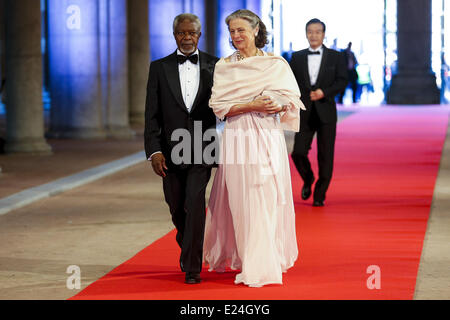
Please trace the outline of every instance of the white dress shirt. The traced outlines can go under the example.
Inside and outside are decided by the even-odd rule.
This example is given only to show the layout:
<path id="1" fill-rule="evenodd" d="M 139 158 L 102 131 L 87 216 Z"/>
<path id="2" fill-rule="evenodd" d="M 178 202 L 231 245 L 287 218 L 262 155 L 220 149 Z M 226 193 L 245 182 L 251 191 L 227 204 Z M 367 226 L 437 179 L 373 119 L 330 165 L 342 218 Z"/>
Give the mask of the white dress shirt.
<path id="1" fill-rule="evenodd" d="M 178 64 L 179 75 L 181 88 L 183 99 L 188 110 L 190 112 L 197 94 L 199 86 L 200 78 L 200 62 L 194 65 L 191 61 L 187 60 L 184 64 Z M 177 50 L 177 55 L 184 55 L 178 48 Z M 199 55 L 198 48 L 193 54 Z"/>
<path id="2" fill-rule="evenodd" d="M 195 64 L 188 60 L 182 64 L 178 64 L 179 76 L 181 90 L 184 103 L 189 112 L 191 111 L 193 104 L 197 94 L 199 88 L 200 76 L 200 56 L 198 62 L 199 63 Z M 177 51 L 177 55 L 181 55 L 185 56 L 178 48 Z M 153 155 L 157 153 L 161 153 L 161 151 L 157 151 L 150 156 L 148 160 L 150 160 Z M 193 54 L 197 54 L 199 56 L 198 48 Z"/>
<path id="3" fill-rule="evenodd" d="M 311 55 L 308 55 L 308 69 L 310 78 L 310 82 L 313 87 L 316 84 L 318 76 L 320 69 L 321 62 L 323 54 L 323 46 L 319 47 L 321 48 L 315 49 L 315 50 L 310 47 L 308 50 L 313 51 L 319 51 L 320 55 L 315 54 Z"/>

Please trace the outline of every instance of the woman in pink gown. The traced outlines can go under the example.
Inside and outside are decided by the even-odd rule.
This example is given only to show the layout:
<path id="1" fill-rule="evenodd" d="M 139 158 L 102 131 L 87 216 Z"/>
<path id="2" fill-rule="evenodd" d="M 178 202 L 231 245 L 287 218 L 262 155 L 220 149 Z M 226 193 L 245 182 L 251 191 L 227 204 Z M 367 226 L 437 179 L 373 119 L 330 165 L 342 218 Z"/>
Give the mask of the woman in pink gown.
<path id="1" fill-rule="evenodd" d="M 215 176 L 208 206 L 204 244 L 204 261 L 211 270 L 222 272 L 228 267 L 242 271 L 236 276 L 235 283 L 243 283 L 252 287 L 259 287 L 268 284 L 282 284 L 282 273 L 292 267 L 298 256 L 294 211 L 288 155 L 283 130 L 299 131 L 299 109 L 304 107 L 300 99 L 300 93 L 294 76 L 288 64 L 283 58 L 271 55 L 260 50 L 267 42 L 267 33 L 264 25 L 257 15 L 247 10 L 237 10 L 226 19 L 234 47 L 238 50 L 231 56 L 216 63 L 210 106 L 218 118 L 226 120 L 222 136 L 219 166 Z"/>

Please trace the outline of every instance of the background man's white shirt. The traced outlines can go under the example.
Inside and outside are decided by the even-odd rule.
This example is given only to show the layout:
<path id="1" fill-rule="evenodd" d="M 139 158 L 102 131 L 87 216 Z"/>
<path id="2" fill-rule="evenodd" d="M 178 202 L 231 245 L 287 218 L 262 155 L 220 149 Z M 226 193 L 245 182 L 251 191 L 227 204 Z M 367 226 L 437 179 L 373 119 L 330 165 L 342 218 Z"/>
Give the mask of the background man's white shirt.
<path id="1" fill-rule="evenodd" d="M 323 46 L 321 46 L 321 47 L 315 50 L 313 50 L 311 47 L 307 50 L 313 51 L 319 51 L 320 55 L 316 54 L 308 55 L 308 69 L 310 78 L 310 82 L 313 87 L 316 84 L 318 76 L 320 69 L 321 62 L 323 54 Z"/>
<path id="2" fill-rule="evenodd" d="M 184 64 L 178 64 L 179 75 L 181 88 L 183 99 L 188 110 L 190 112 L 197 94 L 199 86 L 200 78 L 200 62 L 194 65 L 191 61 L 187 60 Z M 177 50 L 177 55 L 184 55 L 178 48 Z M 193 54 L 199 55 L 198 48 Z"/>

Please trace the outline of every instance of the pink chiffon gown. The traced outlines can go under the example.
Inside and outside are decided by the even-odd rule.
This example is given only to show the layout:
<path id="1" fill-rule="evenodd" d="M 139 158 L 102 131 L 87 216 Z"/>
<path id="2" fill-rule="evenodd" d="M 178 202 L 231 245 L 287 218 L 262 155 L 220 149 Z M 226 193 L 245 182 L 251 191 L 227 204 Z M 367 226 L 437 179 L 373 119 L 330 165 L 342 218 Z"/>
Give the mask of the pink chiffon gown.
<path id="1" fill-rule="evenodd" d="M 299 108 L 303 108 L 299 98 L 298 87 L 287 63 L 274 60 L 284 79 L 279 79 L 275 87 L 266 86 L 239 93 L 239 89 L 246 84 L 234 78 L 233 73 L 229 68 L 238 70 L 247 66 L 254 71 L 254 78 L 259 80 L 261 71 L 273 71 L 273 61 L 267 63 L 261 59 L 270 57 L 254 57 L 239 62 L 234 59 L 235 55 L 231 57 L 231 62 L 219 61 L 215 72 L 213 93 L 210 104 L 218 117 L 223 118 L 229 108 L 237 102 L 256 97 L 255 93 L 268 93 L 282 104 L 286 101 L 294 102 L 284 116 L 272 116 L 253 112 L 227 118 L 222 135 L 220 161 L 214 179 L 207 212 L 204 245 L 204 261 L 211 271 L 224 272 L 226 268 L 240 270 L 235 279 L 236 284 L 242 283 L 252 287 L 258 287 L 269 284 L 282 284 L 282 273 L 292 267 L 298 256 L 294 209 L 288 156 L 283 129 L 298 130 Z M 224 97 L 234 96 L 229 101 L 222 98 L 221 85 L 225 88 Z M 237 93 L 226 81 L 237 86 Z M 262 70 L 253 70 L 255 65 L 261 65 Z M 275 88 L 281 85 L 286 91 L 280 91 Z M 216 86 L 216 81 L 225 82 Z M 222 81 L 221 73 L 226 78 Z M 255 87 L 261 85 L 254 82 Z M 214 101 L 220 101 L 216 106 Z"/>

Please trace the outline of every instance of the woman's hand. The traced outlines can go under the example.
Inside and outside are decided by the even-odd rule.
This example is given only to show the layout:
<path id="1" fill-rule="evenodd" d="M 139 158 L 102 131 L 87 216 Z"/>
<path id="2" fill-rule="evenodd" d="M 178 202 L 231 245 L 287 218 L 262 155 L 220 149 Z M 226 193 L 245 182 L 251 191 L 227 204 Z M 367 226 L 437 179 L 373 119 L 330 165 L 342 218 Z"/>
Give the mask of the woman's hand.
<path id="1" fill-rule="evenodd" d="M 295 109 L 295 107 L 294 103 L 290 102 L 289 103 L 288 105 L 283 105 L 283 108 L 281 112 L 286 112 L 290 109 Z"/>
<path id="2" fill-rule="evenodd" d="M 226 115 L 226 117 L 230 117 L 241 114 L 251 112 L 259 112 L 263 113 L 272 114 L 280 112 L 283 110 L 283 106 L 278 105 L 268 96 L 259 96 L 251 102 L 244 104 L 239 104 L 232 107 Z"/>
<path id="3" fill-rule="evenodd" d="M 258 97 L 250 103 L 252 111 L 256 112 L 260 112 L 270 114 L 278 113 L 282 110 L 282 106 L 281 106 L 277 104 L 268 96 L 260 96 L 262 97 Z"/>

